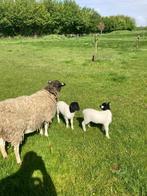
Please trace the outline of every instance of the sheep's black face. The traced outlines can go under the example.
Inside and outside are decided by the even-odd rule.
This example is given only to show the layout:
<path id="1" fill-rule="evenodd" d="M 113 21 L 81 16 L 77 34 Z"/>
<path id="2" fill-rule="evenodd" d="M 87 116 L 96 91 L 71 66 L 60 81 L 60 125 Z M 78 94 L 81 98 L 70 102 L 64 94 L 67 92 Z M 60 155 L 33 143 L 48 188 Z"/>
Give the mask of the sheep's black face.
<path id="1" fill-rule="evenodd" d="M 61 83 L 61 82 L 57 80 L 52 80 L 54 81 L 48 81 L 48 84 L 54 88 L 58 91 L 60 91 L 63 86 L 65 86 L 65 83 Z"/>
<path id="2" fill-rule="evenodd" d="M 66 83 L 61 83 L 61 82 L 57 80 L 52 80 L 54 81 L 48 81 L 48 89 L 50 92 L 55 90 L 59 92 L 60 92 L 61 88 L 66 85 L 64 84 Z"/>
<path id="3" fill-rule="evenodd" d="M 72 113 L 76 111 L 79 111 L 80 109 L 78 102 L 72 102 L 69 107 L 70 112 Z"/>
<path id="4" fill-rule="evenodd" d="M 110 110 L 110 102 L 107 103 L 105 102 L 101 104 L 100 107 L 102 110 Z"/>

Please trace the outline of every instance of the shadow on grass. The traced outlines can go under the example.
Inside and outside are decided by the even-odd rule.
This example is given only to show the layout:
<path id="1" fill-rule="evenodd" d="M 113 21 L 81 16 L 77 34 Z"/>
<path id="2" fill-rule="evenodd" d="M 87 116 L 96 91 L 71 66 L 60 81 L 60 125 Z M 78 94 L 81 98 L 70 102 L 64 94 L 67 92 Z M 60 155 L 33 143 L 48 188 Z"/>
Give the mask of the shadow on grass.
<path id="1" fill-rule="evenodd" d="M 27 134 L 24 134 L 24 139 L 23 137 L 22 145 L 19 146 L 19 149 L 20 155 L 22 150 L 23 144 L 24 146 L 27 142 L 28 136 L 29 138 L 35 136 L 33 135 L 39 134 L 39 131 L 35 131 Z M 9 143 L 6 144 L 9 145 Z M 11 145 L 10 144 L 10 146 L 11 146 Z"/>
<path id="2" fill-rule="evenodd" d="M 103 125 L 101 124 L 96 124 L 91 122 L 90 125 L 90 127 L 94 127 L 98 128 L 98 131 L 99 129 L 102 133 L 103 134 L 105 135 L 105 131 L 103 129 Z"/>
<path id="3" fill-rule="evenodd" d="M 19 170 L 15 173 L 5 178 L 0 181 L 0 196 L 11 196 L 15 195 L 22 196 L 57 196 L 56 190 L 52 180 L 50 176 L 48 174 L 46 170 L 45 165 L 41 157 L 36 154 L 35 152 L 31 151 L 27 153 L 26 154 L 22 164 Z M 35 177 L 35 173 L 33 172 L 37 172 L 37 176 Z M 40 177 L 37 177 L 38 175 L 38 171 Z"/>
<path id="4" fill-rule="evenodd" d="M 94 127 L 98 128 L 105 136 L 105 131 L 103 129 L 103 125 L 99 124 L 97 124 L 90 122 L 90 125 L 89 123 L 90 127 L 89 128 L 87 124 L 86 126 L 86 130 L 90 129 L 90 128 Z M 82 130 L 82 121 L 85 120 L 81 117 L 78 117 L 76 118 L 79 123 L 79 126 Z"/>
<path id="5" fill-rule="evenodd" d="M 81 117 L 78 117 L 76 118 L 79 123 L 79 127 L 82 128 L 82 121 L 85 120 Z"/>

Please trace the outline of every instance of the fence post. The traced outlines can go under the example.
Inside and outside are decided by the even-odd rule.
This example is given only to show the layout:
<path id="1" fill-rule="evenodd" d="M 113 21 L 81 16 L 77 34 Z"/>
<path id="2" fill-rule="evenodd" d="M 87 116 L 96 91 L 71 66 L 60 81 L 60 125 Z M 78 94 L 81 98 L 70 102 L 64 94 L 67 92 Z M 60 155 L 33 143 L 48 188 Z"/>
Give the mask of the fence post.
<path id="1" fill-rule="evenodd" d="M 94 46 L 95 50 L 94 48 L 94 53 L 92 57 L 92 61 L 95 61 L 97 56 L 98 48 L 98 34 L 95 34 L 94 39 Z"/>

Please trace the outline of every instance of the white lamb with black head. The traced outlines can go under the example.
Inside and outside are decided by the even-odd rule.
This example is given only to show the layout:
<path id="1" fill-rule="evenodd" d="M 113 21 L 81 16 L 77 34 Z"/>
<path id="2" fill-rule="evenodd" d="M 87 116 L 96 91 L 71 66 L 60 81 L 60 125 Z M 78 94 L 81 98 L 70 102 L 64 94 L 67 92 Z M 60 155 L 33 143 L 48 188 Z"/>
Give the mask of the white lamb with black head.
<path id="1" fill-rule="evenodd" d="M 80 108 L 78 102 L 73 102 L 69 105 L 63 101 L 58 101 L 57 104 L 57 117 L 58 123 L 60 123 L 60 119 L 59 115 L 60 113 L 62 114 L 64 118 L 66 123 L 66 126 L 68 129 L 69 125 L 69 121 L 70 119 L 71 129 L 74 129 L 73 123 L 73 119 L 75 115 L 75 112 L 80 110 Z"/>
<path id="2" fill-rule="evenodd" d="M 100 104 L 100 109 L 101 107 L 102 111 L 100 111 L 93 109 L 90 108 L 86 109 L 83 110 L 84 121 L 82 123 L 82 127 L 85 132 L 86 130 L 86 125 L 87 125 L 91 122 L 98 124 L 102 124 L 104 129 L 106 133 L 106 137 L 109 138 L 110 138 L 109 135 L 109 125 L 112 121 L 112 114 L 110 108 L 110 102 L 106 103 L 107 102 Z"/>

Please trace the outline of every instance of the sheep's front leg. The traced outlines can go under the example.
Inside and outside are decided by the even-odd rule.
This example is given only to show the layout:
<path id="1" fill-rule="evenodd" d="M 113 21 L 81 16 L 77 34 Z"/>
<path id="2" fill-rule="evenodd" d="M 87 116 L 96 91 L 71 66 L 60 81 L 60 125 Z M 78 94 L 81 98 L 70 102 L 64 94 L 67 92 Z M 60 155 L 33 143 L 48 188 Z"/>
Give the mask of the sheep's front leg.
<path id="1" fill-rule="evenodd" d="M 59 113 L 57 113 L 57 120 L 59 124 L 60 122 L 60 120 Z"/>
<path id="2" fill-rule="evenodd" d="M 84 131 L 86 131 L 86 125 L 84 120 L 82 123 L 83 132 Z"/>
<path id="3" fill-rule="evenodd" d="M 44 125 L 45 131 L 45 136 L 49 137 L 48 136 L 48 129 L 49 123 L 47 122 L 45 122 L 45 127 Z"/>
<path id="4" fill-rule="evenodd" d="M 109 139 L 110 139 L 109 132 L 109 125 L 104 125 L 104 128 L 106 133 L 106 137 Z"/>
<path id="5" fill-rule="evenodd" d="M 43 128 L 40 128 L 40 134 L 43 135 Z"/>
<path id="6" fill-rule="evenodd" d="M 65 118 L 66 126 L 67 129 L 69 127 L 69 123 L 68 118 Z"/>
<path id="7" fill-rule="evenodd" d="M 14 146 L 14 151 L 17 163 L 20 164 L 21 164 L 21 161 L 19 151 L 19 144 L 18 144 Z"/>
<path id="8" fill-rule="evenodd" d="M 7 153 L 5 149 L 5 142 L 1 137 L 0 140 L 0 150 L 2 154 L 3 158 L 7 158 Z"/>
<path id="9" fill-rule="evenodd" d="M 73 118 L 71 118 L 70 120 L 71 126 L 72 131 L 74 129 L 73 124 Z"/>

